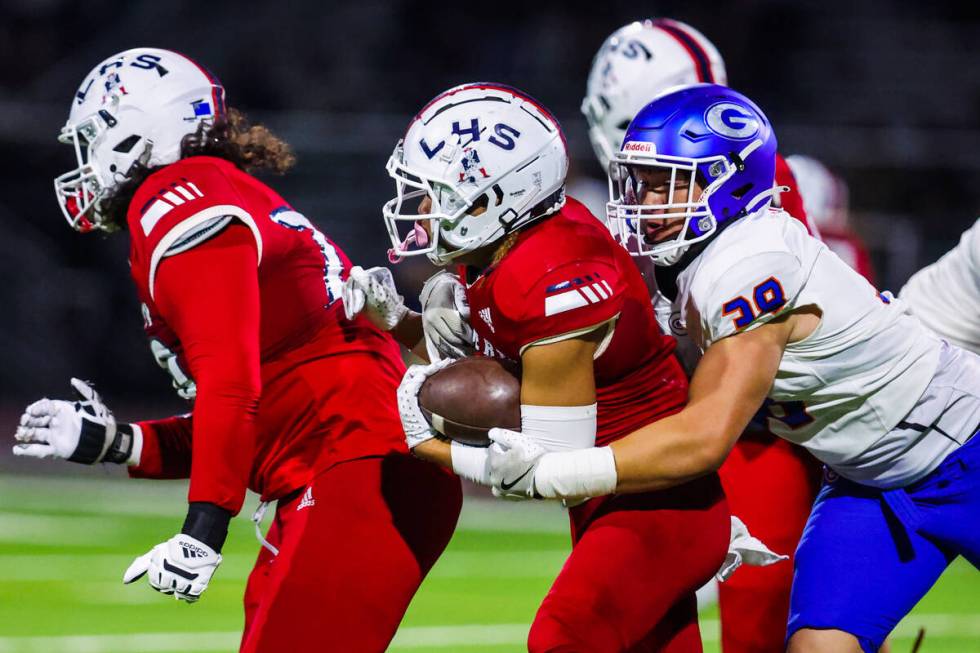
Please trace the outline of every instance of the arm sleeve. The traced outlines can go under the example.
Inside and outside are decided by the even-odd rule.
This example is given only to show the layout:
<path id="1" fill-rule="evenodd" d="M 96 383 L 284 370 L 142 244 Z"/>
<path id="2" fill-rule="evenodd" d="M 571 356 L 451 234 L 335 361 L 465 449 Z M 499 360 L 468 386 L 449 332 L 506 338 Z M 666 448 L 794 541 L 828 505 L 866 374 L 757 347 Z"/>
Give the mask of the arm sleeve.
<path id="1" fill-rule="evenodd" d="M 243 502 L 255 449 L 258 404 L 261 391 L 259 330 L 260 312 L 256 240 L 245 226 L 235 223 L 218 235 L 194 248 L 162 260 L 157 278 L 156 301 L 161 314 L 181 340 L 191 374 L 197 384 L 192 433 L 189 502 L 212 502 L 236 514 Z"/>
<path id="2" fill-rule="evenodd" d="M 702 279 L 692 294 L 692 299 L 700 316 L 706 346 L 728 336 L 758 327 L 784 312 L 794 307 L 804 281 L 802 268 L 798 259 L 786 252 L 767 252 L 740 261 L 717 274 L 711 274 L 709 278 Z"/>
<path id="3" fill-rule="evenodd" d="M 143 441 L 139 464 L 128 468 L 129 475 L 134 478 L 165 479 L 181 479 L 190 477 L 193 421 L 191 413 L 159 420 L 138 422 L 143 436 Z"/>

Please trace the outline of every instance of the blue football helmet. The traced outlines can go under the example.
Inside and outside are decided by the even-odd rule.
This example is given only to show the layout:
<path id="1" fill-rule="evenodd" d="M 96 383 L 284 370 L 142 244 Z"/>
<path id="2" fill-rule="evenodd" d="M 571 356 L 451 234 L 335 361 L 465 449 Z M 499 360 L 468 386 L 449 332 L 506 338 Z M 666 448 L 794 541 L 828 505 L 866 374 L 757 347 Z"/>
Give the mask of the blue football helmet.
<path id="1" fill-rule="evenodd" d="M 644 107 L 630 123 L 620 150 L 614 157 L 609 169 L 610 201 L 607 205 L 608 222 L 613 233 L 636 256 L 650 256 L 657 265 L 668 266 L 677 263 L 692 244 L 709 239 L 728 223 L 768 205 L 773 195 L 777 142 L 768 119 L 752 101 L 730 88 L 714 84 L 697 84 L 666 91 Z"/>

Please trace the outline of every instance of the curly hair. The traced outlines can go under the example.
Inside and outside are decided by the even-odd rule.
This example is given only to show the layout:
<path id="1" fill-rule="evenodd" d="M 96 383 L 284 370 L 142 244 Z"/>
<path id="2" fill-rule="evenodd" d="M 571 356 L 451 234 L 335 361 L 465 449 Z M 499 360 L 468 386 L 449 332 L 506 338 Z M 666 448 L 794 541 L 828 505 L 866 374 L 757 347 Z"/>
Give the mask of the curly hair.
<path id="1" fill-rule="evenodd" d="M 201 123 L 195 132 L 184 137 L 181 143 L 181 159 L 197 156 L 213 156 L 230 162 L 249 174 L 267 172 L 280 175 L 292 168 L 296 160 L 290 145 L 261 124 L 253 125 L 241 111 L 230 107 L 223 117 L 211 123 Z M 129 177 L 100 202 L 105 225 L 118 230 L 126 228 L 126 213 L 135 192 L 147 177 L 166 166 L 147 167 L 137 163 L 130 171 Z"/>

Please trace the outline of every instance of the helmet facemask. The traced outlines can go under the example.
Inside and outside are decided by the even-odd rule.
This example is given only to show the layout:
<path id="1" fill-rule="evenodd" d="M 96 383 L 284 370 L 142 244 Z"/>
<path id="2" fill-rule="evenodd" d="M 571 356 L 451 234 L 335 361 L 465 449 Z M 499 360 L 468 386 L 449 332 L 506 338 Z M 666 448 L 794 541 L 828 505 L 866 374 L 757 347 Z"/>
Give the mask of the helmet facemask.
<path id="1" fill-rule="evenodd" d="M 712 212 L 709 199 L 735 172 L 735 167 L 723 156 L 697 159 L 669 156 L 643 157 L 642 161 L 636 161 L 628 154 L 620 154 L 610 166 L 609 182 L 610 200 L 607 204 L 607 220 L 614 235 L 633 256 L 650 256 L 657 265 L 667 266 L 675 264 L 690 246 L 711 237 L 716 232 L 718 221 Z M 664 199 L 660 202 L 645 204 L 644 199 L 650 190 L 645 180 L 659 171 L 662 180 L 658 181 L 656 195 Z"/>
<path id="2" fill-rule="evenodd" d="M 564 204 L 563 184 L 546 197 L 544 202 L 532 203 L 538 193 L 528 192 L 526 188 L 514 186 L 508 174 L 516 169 L 523 169 L 539 158 L 537 154 L 527 160 L 517 161 L 511 168 L 484 180 L 475 171 L 469 179 L 456 183 L 423 175 L 411 167 L 405 159 L 403 142 L 399 142 L 385 168 L 396 183 L 396 195 L 381 208 L 392 245 L 388 257 L 394 263 L 406 257 L 424 254 L 436 265 L 444 266 L 461 256 L 495 242 L 507 234 L 539 218 L 555 212 Z M 427 197 L 430 201 L 429 211 L 421 214 L 416 207 Z M 540 180 L 540 174 L 534 173 L 533 177 Z"/>
<path id="3" fill-rule="evenodd" d="M 73 146 L 78 167 L 57 177 L 54 181 L 56 195 L 64 216 L 72 228 L 84 233 L 96 229 L 111 230 L 107 223 L 103 223 L 98 204 L 107 194 L 108 186 L 100 176 L 93 162 L 93 153 L 100 140 L 105 138 L 109 125 L 105 117 L 112 117 L 105 111 L 100 111 L 77 124 L 67 123 L 62 129 L 57 141 Z"/>
<path id="4" fill-rule="evenodd" d="M 424 254 L 435 264 L 444 265 L 453 259 L 475 248 L 446 246 L 442 234 L 456 229 L 463 217 L 480 206 L 486 207 L 486 193 L 481 193 L 473 200 L 463 197 L 451 186 L 441 181 L 421 176 L 413 172 L 405 162 L 403 144 L 400 140 L 389 160 L 386 169 L 395 182 L 397 195 L 382 206 L 382 211 L 392 244 L 388 258 L 395 263 L 406 257 Z M 427 213 L 420 213 L 418 208 L 427 197 L 430 202 Z"/>

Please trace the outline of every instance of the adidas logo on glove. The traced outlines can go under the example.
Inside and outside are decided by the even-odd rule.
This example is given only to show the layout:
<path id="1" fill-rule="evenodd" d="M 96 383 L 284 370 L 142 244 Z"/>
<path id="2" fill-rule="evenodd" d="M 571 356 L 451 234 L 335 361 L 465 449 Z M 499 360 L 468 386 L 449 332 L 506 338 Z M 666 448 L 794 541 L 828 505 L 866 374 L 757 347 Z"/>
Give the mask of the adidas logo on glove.
<path id="1" fill-rule="evenodd" d="M 181 548 L 184 559 L 203 558 L 208 556 L 208 552 L 203 549 L 188 542 L 182 541 L 178 543 Z"/>

